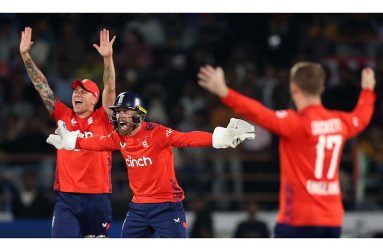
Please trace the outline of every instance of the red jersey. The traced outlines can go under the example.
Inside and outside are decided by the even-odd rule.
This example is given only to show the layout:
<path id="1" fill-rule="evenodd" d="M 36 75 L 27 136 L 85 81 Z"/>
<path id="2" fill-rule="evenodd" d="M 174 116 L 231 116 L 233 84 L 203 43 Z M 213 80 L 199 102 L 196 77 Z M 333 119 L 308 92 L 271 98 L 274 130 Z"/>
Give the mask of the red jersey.
<path id="1" fill-rule="evenodd" d="M 342 225 L 344 210 L 342 204 L 338 170 L 341 154 L 346 140 L 361 132 L 368 124 L 373 114 L 375 94 L 372 90 L 363 90 L 360 94 L 358 102 L 353 112 L 345 112 L 333 110 L 328 110 L 321 105 L 315 105 L 309 106 L 298 112 L 293 110 L 272 111 L 258 102 L 230 89 L 228 96 L 222 99 L 222 102 L 246 118 L 258 124 L 264 128 L 280 136 L 279 150 L 281 179 L 279 201 L 279 210 L 277 222 L 281 224 L 287 224 L 295 226 L 333 226 L 338 227 Z"/>
<path id="2" fill-rule="evenodd" d="M 129 184 L 133 193 L 133 197 L 132 201 L 136 203 L 148 203 L 177 202 L 181 201 L 185 198 L 183 189 L 178 185 L 175 174 L 172 147 L 203 147 L 212 146 L 212 134 L 205 132 L 192 132 L 182 133 L 155 123 L 147 122 L 142 122 L 141 126 L 137 133 L 133 136 L 121 136 L 116 130 L 107 136 L 96 136 L 89 138 L 78 139 L 76 145 L 79 148 L 99 151 L 112 150 L 120 150 L 125 160 L 128 174 Z"/>
<path id="3" fill-rule="evenodd" d="M 54 187 L 54 191 L 81 193 L 111 193 L 111 151 L 98 152 L 76 149 L 71 151 L 67 150 L 57 150 L 57 160 Z M 114 129 L 108 118 L 107 114 L 103 108 L 96 109 L 92 114 L 85 118 L 78 117 L 73 111 L 60 101 L 56 101 L 52 116 L 56 121 L 61 120 L 65 122 L 67 129 L 71 131 L 76 130 L 80 130 L 79 137 L 90 137 L 94 135 L 104 135 L 109 133 Z"/>

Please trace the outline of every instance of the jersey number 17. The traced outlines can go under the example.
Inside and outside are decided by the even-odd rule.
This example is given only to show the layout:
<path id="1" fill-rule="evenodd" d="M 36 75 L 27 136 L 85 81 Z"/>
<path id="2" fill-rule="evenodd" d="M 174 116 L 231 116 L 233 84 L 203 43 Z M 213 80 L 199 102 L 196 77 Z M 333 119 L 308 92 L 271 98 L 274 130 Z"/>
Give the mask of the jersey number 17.
<path id="1" fill-rule="evenodd" d="M 340 135 L 320 135 L 316 147 L 316 153 L 315 172 L 314 174 L 316 179 L 321 179 L 323 175 L 323 169 L 325 153 L 325 150 L 332 150 L 332 155 L 330 163 L 327 174 L 327 179 L 332 179 L 334 178 L 337 165 L 338 161 L 339 153 L 341 148 L 342 142 L 342 136 Z"/>

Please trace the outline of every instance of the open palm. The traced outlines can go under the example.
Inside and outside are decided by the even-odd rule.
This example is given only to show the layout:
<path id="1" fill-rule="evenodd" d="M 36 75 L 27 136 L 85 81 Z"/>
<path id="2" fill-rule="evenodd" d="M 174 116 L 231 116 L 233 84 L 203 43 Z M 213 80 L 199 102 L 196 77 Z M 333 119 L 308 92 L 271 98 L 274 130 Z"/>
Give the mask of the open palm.
<path id="1" fill-rule="evenodd" d="M 105 29 L 104 29 L 100 31 L 100 45 L 94 44 L 93 45 L 97 50 L 100 54 L 101 56 L 106 57 L 111 57 L 113 53 L 113 44 L 115 40 L 116 36 L 113 37 L 111 41 L 109 41 L 109 30 Z"/>
<path id="2" fill-rule="evenodd" d="M 33 44 L 33 43 L 31 40 L 32 34 L 32 30 L 30 27 L 26 27 L 21 33 L 21 37 L 19 49 L 20 51 L 20 53 L 25 53 L 29 51 Z"/>
<path id="3" fill-rule="evenodd" d="M 224 72 L 222 68 L 220 67 L 215 68 L 209 65 L 200 68 L 200 70 L 197 76 L 198 76 L 198 84 L 212 93 L 219 96 L 219 97 L 223 97 L 227 95 L 228 89 L 225 82 Z"/>

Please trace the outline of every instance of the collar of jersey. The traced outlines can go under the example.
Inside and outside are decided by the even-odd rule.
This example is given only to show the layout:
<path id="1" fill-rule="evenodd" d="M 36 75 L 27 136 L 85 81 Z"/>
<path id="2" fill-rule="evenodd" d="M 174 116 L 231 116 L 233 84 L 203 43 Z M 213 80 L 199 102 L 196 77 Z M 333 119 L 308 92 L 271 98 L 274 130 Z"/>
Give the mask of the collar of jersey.
<path id="1" fill-rule="evenodd" d="M 300 111 L 300 113 L 303 113 L 313 109 L 319 109 L 317 108 L 323 109 L 323 104 L 313 104 L 315 105 L 311 105 L 307 106 Z"/>

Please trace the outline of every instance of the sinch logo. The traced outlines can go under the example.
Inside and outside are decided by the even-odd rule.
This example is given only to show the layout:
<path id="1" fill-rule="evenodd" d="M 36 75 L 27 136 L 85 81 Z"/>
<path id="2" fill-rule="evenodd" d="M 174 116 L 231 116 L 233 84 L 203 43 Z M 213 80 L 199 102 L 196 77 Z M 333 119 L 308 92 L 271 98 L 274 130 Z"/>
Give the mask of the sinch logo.
<path id="1" fill-rule="evenodd" d="M 153 163 L 150 157 L 146 157 L 144 156 L 137 159 L 133 159 L 132 156 L 129 155 L 128 158 L 125 159 L 126 165 L 129 167 L 146 167 L 152 165 Z"/>

